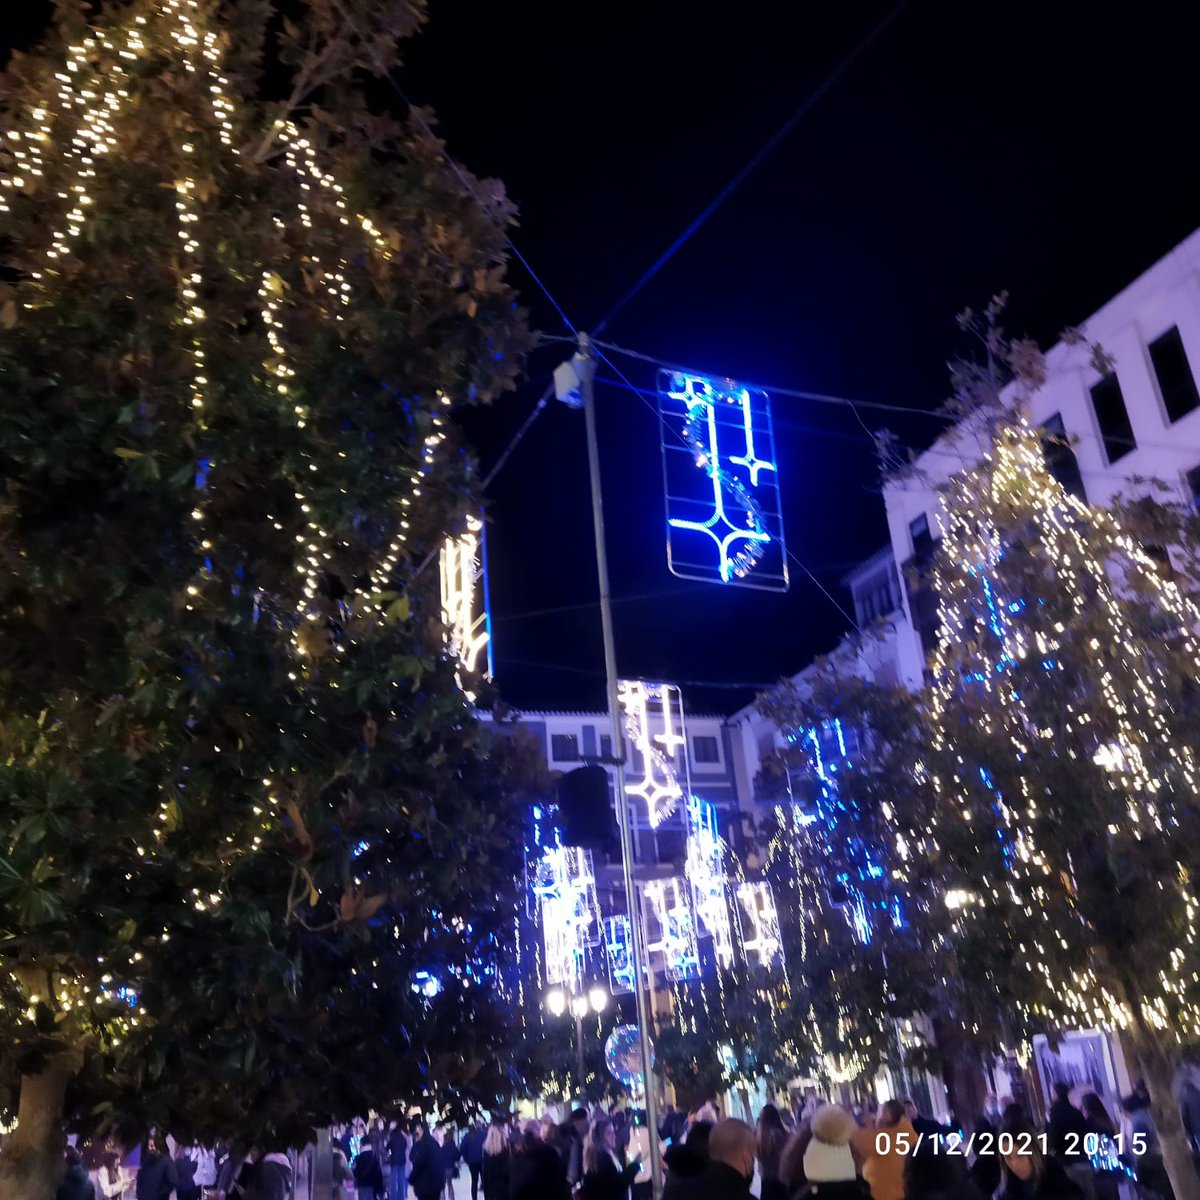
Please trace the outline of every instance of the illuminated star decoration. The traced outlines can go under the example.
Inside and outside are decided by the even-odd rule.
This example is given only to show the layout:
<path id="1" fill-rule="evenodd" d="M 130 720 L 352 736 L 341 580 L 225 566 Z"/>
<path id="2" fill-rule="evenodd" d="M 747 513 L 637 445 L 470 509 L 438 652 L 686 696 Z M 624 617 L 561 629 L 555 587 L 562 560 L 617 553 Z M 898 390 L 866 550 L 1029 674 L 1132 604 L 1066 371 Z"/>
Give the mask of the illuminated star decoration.
<path id="1" fill-rule="evenodd" d="M 440 555 L 441 597 L 442 621 L 446 627 L 448 647 L 461 666 L 459 683 L 462 688 L 462 674 L 473 674 L 481 670 L 479 657 L 484 656 L 482 672 L 488 679 L 492 675 L 490 621 L 486 603 L 481 603 L 484 577 L 483 526 L 477 518 L 468 517 L 464 534 L 446 539 Z M 474 695 L 464 689 L 470 700 Z"/>
<path id="2" fill-rule="evenodd" d="M 546 982 L 577 991 L 582 987 L 588 948 L 596 944 L 600 935 L 600 913 L 591 852 L 577 847 L 547 847 L 536 865 L 531 887 L 540 904 L 544 938 Z"/>
<path id="3" fill-rule="evenodd" d="M 604 919 L 605 943 L 611 990 L 614 994 L 633 992 L 635 980 L 631 926 L 629 916 L 621 914 Z"/>
<path id="4" fill-rule="evenodd" d="M 636 681 L 619 681 L 619 701 L 622 709 L 626 736 L 641 757 L 642 779 L 626 786 L 627 794 L 637 796 L 645 802 L 651 827 L 656 828 L 674 812 L 684 792 L 673 765 L 676 752 L 686 744 L 683 732 L 683 704 L 680 689 L 674 685 Z M 651 733 L 651 716 L 662 718 L 663 732 Z"/>
<path id="5" fill-rule="evenodd" d="M 685 873 L 691 886 L 693 905 L 700 922 L 711 937 L 714 958 L 722 968 L 731 967 L 733 960 L 733 942 L 727 894 L 728 886 L 724 870 L 724 844 L 718 833 L 715 808 L 709 803 L 693 795 L 687 801 L 688 828 Z"/>
<path id="6" fill-rule="evenodd" d="M 782 965 L 783 953 L 778 914 L 770 885 L 764 882 L 747 882 L 738 884 L 735 890 L 743 948 L 749 965 L 769 968 Z"/>
<path id="7" fill-rule="evenodd" d="M 677 371 L 663 371 L 659 381 L 659 404 L 667 482 L 668 551 L 670 567 L 676 576 L 723 583 L 741 582 L 770 590 L 786 590 L 788 582 L 769 399 L 765 392 L 725 380 Z M 678 469 L 679 450 L 688 457 L 690 473 Z M 703 486 L 696 486 L 695 471 L 703 472 Z M 769 566 L 765 558 L 772 545 L 776 549 Z M 695 558 L 697 545 L 706 546 L 708 551 Z M 675 531 L 696 536 L 680 539 Z"/>
<path id="8" fill-rule="evenodd" d="M 643 886 L 647 954 L 652 962 L 655 955 L 661 955 L 667 977 L 673 981 L 692 978 L 699 974 L 699 957 L 695 925 L 687 894 L 686 881 L 677 877 L 648 881 Z"/>

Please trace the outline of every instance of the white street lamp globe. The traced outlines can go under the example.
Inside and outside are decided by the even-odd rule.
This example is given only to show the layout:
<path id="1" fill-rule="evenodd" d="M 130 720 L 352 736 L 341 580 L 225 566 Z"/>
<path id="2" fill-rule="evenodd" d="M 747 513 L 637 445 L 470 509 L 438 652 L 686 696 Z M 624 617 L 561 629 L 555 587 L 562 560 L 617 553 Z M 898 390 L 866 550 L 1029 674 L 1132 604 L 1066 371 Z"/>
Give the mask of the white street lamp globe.
<path id="1" fill-rule="evenodd" d="M 609 999 L 608 994 L 604 988 L 600 986 L 595 986 L 590 989 L 589 998 L 592 1009 L 597 1013 L 603 1012 L 607 1005 Z"/>
<path id="2" fill-rule="evenodd" d="M 556 989 L 547 993 L 545 1000 L 546 1006 L 550 1013 L 556 1017 L 560 1016 L 565 1012 L 566 1006 L 566 998 L 561 990 Z"/>
<path id="3" fill-rule="evenodd" d="M 581 1018 L 587 1014 L 588 1008 L 588 999 L 584 996 L 580 995 L 572 998 L 571 1003 L 571 1010 L 573 1015 L 578 1018 Z"/>

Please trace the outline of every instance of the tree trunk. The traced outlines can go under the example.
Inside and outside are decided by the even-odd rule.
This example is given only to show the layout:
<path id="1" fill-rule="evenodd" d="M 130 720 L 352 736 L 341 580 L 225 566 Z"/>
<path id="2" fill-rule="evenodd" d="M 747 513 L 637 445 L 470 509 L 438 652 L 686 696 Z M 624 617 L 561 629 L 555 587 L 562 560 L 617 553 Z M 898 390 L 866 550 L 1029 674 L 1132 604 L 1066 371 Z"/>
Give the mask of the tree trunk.
<path id="1" fill-rule="evenodd" d="M 943 1014 L 933 1018 L 934 1039 L 942 1058 L 942 1077 L 947 1090 L 950 1108 L 956 1119 L 969 1129 L 973 1129 L 984 1108 L 984 1099 L 987 1089 L 979 1052 L 962 1034 L 960 1024 L 951 1016 Z"/>
<path id="2" fill-rule="evenodd" d="M 0 1196 L 5 1200 L 52 1200 L 63 1172 L 63 1111 L 67 1084 L 72 1073 L 68 1055 L 60 1054 L 50 1060 L 42 1072 L 21 1077 L 16 1128 L 0 1157 Z"/>
<path id="3" fill-rule="evenodd" d="M 1174 1077 L 1178 1062 L 1178 1052 L 1168 1038 L 1143 1022 L 1139 1022 L 1137 1027 L 1130 1032 L 1129 1041 L 1151 1099 L 1151 1111 L 1161 1150 L 1164 1167 L 1176 1200 L 1200 1200 L 1200 1176 L 1198 1176 L 1174 1091 Z"/>

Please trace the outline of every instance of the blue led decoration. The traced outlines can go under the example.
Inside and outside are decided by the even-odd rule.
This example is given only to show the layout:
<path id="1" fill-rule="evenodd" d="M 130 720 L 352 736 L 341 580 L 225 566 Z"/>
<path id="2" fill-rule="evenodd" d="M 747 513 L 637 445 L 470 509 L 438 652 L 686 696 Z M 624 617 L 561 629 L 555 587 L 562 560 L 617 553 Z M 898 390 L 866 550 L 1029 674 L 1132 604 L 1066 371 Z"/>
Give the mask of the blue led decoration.
<path id="1" fill-rule="evenodd" d="M 635 973 L 630 918 L 624 914 L 604 919 L 604 937 L 610 982 L 610 991 L 615 995 L 634 991 Z"/>
<path id="2" fill-rule="evenodd" d="M 692 373 L 665 370 L 660 372 L 658 394 L 666 496 L 668 561 L 671 572 L 680 578 L 739 585 L 771 591 L 786 591 L 789 583 L 769 396 L 761 390 Z"/>

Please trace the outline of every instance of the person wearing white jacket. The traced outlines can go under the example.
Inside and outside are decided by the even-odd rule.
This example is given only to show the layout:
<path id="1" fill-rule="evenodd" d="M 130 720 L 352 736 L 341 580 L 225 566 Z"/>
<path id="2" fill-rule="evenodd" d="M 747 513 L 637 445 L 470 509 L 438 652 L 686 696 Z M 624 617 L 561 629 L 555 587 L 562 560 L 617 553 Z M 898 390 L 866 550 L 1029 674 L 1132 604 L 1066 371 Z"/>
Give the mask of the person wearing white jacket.
<path id="1" fill-rule="evenodd" d="M 119 1153 L 113 1149 L 105 1153 L 103 1162 L 98 1172 L 99 1191 L 104 1200 L 125 1200 L 125 1196 L 131 1180 L 122 1167 Z"/>

